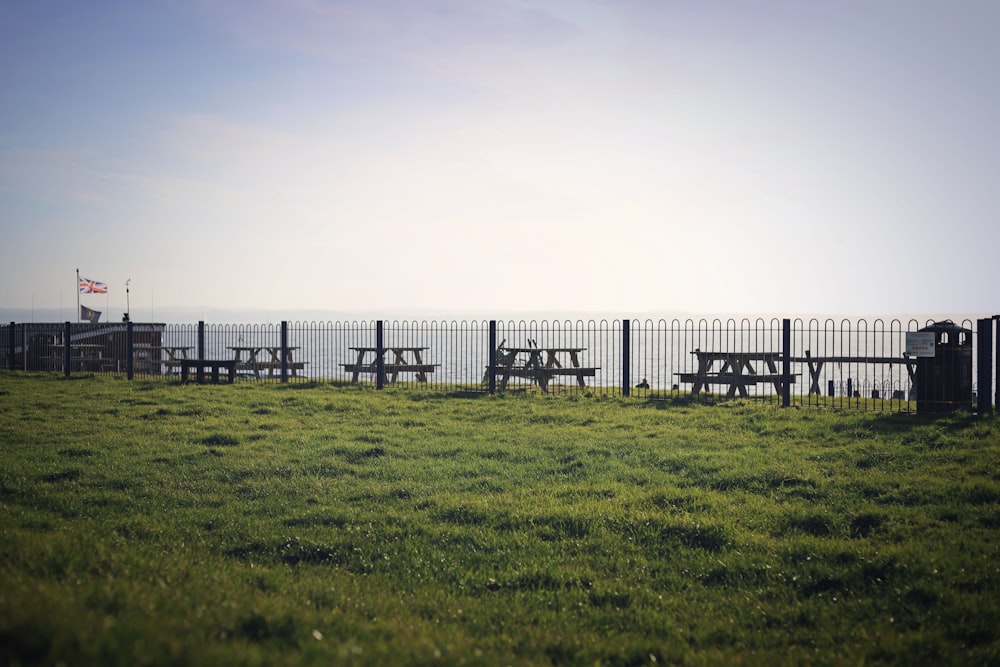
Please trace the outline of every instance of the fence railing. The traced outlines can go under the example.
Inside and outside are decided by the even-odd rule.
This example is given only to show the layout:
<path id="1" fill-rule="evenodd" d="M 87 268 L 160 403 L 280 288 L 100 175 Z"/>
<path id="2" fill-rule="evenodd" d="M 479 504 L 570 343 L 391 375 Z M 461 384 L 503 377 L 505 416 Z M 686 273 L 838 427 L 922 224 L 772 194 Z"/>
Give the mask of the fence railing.
<path id="1" fill-rule="evenodd" d="M 381 388 L 418 386 L 452 392 L 524 391 L 652 398 L 729 396 L 796 404 L 883 411 L 920 411 L 920 404 L 945 409 L 993 410 L 1000 345 L 994 318 L 937 325 L 932 321 L 745 318 L 741 319 L 549 320 L 372 320 L 332 322 L 281 322 L 277 324 L 76 324 L 11 324 L 0 329 L 0 340 L 6 369 L 65 373 L 106 373 L 137 377 L 179 378 L 186 360 L 233 360 L 238 381 L 271 382 L 333 382 Z M 922 332 L 937 337 L 930 356 L 918 357 L 908 351 L 908 335 Z"/>

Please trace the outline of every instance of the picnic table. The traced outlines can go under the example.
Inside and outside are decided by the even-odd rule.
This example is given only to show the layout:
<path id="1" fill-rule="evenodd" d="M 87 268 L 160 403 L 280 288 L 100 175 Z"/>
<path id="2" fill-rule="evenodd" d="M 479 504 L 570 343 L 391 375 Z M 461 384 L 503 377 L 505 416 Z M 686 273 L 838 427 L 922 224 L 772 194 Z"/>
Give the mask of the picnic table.
<path id="1" fill-rule="evenodd" d="M 279 346 L 254 345 L 246 346 L 230 346 L 226 348 L 233 351 L 237 371 L 241 370 L 251 372 L 257 380 L 261 378 L 261 371 L 267 371 L 267 377 L 272 378 L 279 374 L 282 367 L 281 352 L 283 348 Z M 293 351 L 299 349 L 298 347 L 287 347 L 286 366 L 293 377 L 297 376 L 297 371 L 304 369 L 304 362 L 296 362 L 293 358 Z M 266 356 L 261 354 L 267 352 Z"/>
<path id="2" fill-rule="evenodd" d="M 69 347 L 70 351 L 70 368 L 83 372 L 88 371 L 111 370 L 117 365 L 114 359 L 105 357 L 106 346 L 102 344 L 84 343 L 71 343 Z M 44 358 L 51 362 L 54 370 L 64 370 L 66 345 L 61 343 L 51 345 L 53 352 L 59 352 Z"/>
<path id="3" fill-rule="evenodd" d="M 194 348 L 190 346 L 146 345 L 136 345 L 134 351 L 134 360 L 138 366 L 147 372 L 160 373 L 161 365 L 171 370 L 178 370 L 181 366 L 181 361 L 189 358 L 188 352 Z"/>
<path id="4" fill-rule="evenodd" d="M 400 373 L 415 373 L 417 382 L 427 382 L 427 374 L 435 371 L 439 364 L 427 364 L 423 362 L 422 354 L 430 348 L 419 346 L 405 346 L 391 345 L 382 347 L 382 354 L 384 359 L 385 352 L 391 351 L 393 355 L 392 361 L 384 361 L 383 366 L 383 383 L 387 380 L 392 383 L 396 382 Z M 372 374 L 377 374 L 379 348 L 372 346 L 358 346 L 348 348 L 357 354 L 355 363 L 341 364 L 345 371 L 352 374 L 351 382 L 357 382 L 361 373 Z M 370 355 L 371 359 L 365 359 Z"/>
<path id="5" fill-rule="evenodd" d="M 500 379 L 499 387 L 501 391 L 506 389 L 510 378 L 519 377 L 528 379 L 538 384 L 542 391 L 547 393 L 549 383 L 555 376 L 569 376 L 576 377 L 578 386 L 582 388 L 586 386 L 583 378 L 596 376 L 597 367 L 581 367 L 579 356 L 587 348 L 553 347 L 542 348 L 534 347 L 503 347 L 498 351 L 496 374 Z M 568 361 L 568 365 L 564 365 L 562 361 Z"/>
<path id="6" fill-rule="evenodd" d="M 917 361 L 917 357 L 853 356 L 812 356 L 807 349 L 804 357 L 792 357 L 791 362 L 807 364 L 810 380 L 809 394 L 822 395 L 819 384 L 819 376 L 825 363 L 883 364 L 894 365 L 892 364 L 906 365 L 909 379 L 911 384 L 915 384 L 915 376 Z"/>
<path id="7" fill-rule="evenodd" d="M 212 383 L 219 383 L 222 370 L 226 371 L 226 379 L 228 383 L 234 383 L 237 361 L 229 359 L 182 359 L 178 361 L 181 369 L 181 382 L 187 384 L 191 371 L 195 371 L 197 382 L 202 385 L 209 377 Z M 206 369 L 210 370 L 210 375 L 206 373 Z"/>
<path id="8" fill-rule="evenodd" d="M 737 393 L 742 397 L 748 397 L 747 387 L 759 383 L 772 383 L 779 394 L 782 387 L 782 376 L 776 365 L 782 356 L 780 352 L 724 352 L 704 351 L 695 349 L 692 353 L 697 357 L 697 370 L 693 373 L 686 372 L 678 373 L 681 382 L 693 384 L 692 394 L 696 395 L 711 384 L 728 386 L 726 397 L 734 397 Z M 763 365 L 760 372 L 754 367 L 754 363 Z M 721 362 L 719 369 L 714 369 L 716 362 Z M 789 377 L 790 382 L 794 382 L 796 374 Z"/>

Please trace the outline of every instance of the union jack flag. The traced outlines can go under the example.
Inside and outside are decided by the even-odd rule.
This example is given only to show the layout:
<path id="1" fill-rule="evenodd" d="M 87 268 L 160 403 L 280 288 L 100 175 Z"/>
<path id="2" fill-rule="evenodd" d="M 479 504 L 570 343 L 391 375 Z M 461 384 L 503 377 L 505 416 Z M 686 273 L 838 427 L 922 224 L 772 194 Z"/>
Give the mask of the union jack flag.
<path id="1" fill-rule="evenodd" d="M 86 279 L 81 277 L 79 280 L 79 287 L 80 293 L 91 293 L 104 294 L 108 293 L 108 286 L 104 283 Z"/>

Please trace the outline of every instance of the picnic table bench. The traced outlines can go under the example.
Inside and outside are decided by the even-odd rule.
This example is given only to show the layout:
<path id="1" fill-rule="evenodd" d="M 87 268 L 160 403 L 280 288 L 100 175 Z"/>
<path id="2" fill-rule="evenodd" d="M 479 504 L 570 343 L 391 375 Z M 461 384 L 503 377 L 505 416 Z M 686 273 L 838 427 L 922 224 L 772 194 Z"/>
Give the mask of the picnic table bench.
<path id="1" fill-rule="evenodd" d="M 134 349 L 134 362 L 137 371 L 158 374 L 164 369 L 168 372 L 175 372 L 180 369 L 181 361 L 188 358 L 188 351 L 194 348 L 190 346 L 151 345 L 136 345 Z"/>
<path id="2" fill-rule="evenodd" d="M 106 346 L 102 344 L 86 343 L 70 343 L 69 348 L 70 353 L 69 360 L 69 369 L 81 372 L 91 372 L 117 370 L 117 361 L 112 358 L 105 356 Z M 53 370 L 65 371 L 66 352 L 66 346 L 60 343 L 51 345 L 54 354 L 40 358 L 50 364 Z"/>
<path id="3" fill-rule="evenodd" d="M 283 348 L 281 346 L 252 345 L 248 346 L 231 346 L 227 348 L 233 351 L 237 370 L 251 373 L 255 378 L 260 379 L 262 371 L 266 371 L 268 378 L 274 378 L 276 374 L 280 374 L 282 366 L 281 352 Z M 293 351 L 299 347 L 285 347 L 287 356 L 285 364 L 291 376 L 296 377 L 299 371 L 304 370 L 305 362 L 298 362 L 293 360 Z M 261 356 L 261 352 L 266 352 L 267 356 Z"/>
<path id="4" fill-rule="evenodd" d="M 912 385 L 915 381 L 915 374 L 917 362 L 917 357 L 852 356 L 812 356 L 807 349 L 804 357 L 792 357 L 791 362 L 807 364 L 810 379 L 809 394 L 822 395 L 819 384 L 819 377 L 825 363 L 837 363 L 906 365 L 909 379 Z"/>
<path id="5" fill-rule="evenodd" d="M 517 377 L 530 380 L 538 384 L 542 391 L 547 393 L 549 382 L 554 378 L 560 376 L 576 377 L 578 386 L 582 388 L 586 386 L 584 377 L 594 377 L 599 367 L 584 367 L 580 365 L 579 356 L 586 348 L 563 348 L 511 347 L 499 349 L 496 373 L 500 380 L 499 390 L 505 390 L 511 377 Z M 569 355 L 569 365 L 565 367 L 559 358 L 560 355 Z M 543 362 L 542 356 L 544 352 L 545 358 Z"/>
<path id="6" fill-rule="evenodd" d="M 696 372 L 682 372 L 676 374 L 681 382 L 693 384 L 692 394 L 696 395 L 712 384 L 727 386 L 727 397 L 734 397 L 737 393 L 742 397 L 748 397 L 747 387 L 760 383 L 773 384 L 777 393 L 782 391 L 783 376 L 776 366 L 781 357 L 781 352 L 715 352 L 696 350 L 691 353 L 696 355 L 698 364 Z M 752 364 L 762 362 L 766 367 L 766 371 L 758 372 Z M 723 362 L 718 371 L 712 370 L 715 362 Z M 789 382 L 794 383 L 798 374 L 790 374 Z"/>
<path id="7" fill-rule="evenodd" d="M 383 356 L 387 350 L 393 352 L 393 361 L 383 361 L 383 380 L 392 383 L 396 382 L 400 373 L 415 373 L 416 382 L 427 382 L 427 374 L 435 371 L 441 365 L 423 363 L 422 354 L 429 347 L 403 346 L 386 346 L 382 348 Z M 352 374 L 351 382 L 357 382 L 361 373 L 376 375 L 378 368 L 378 348 L 370 346 L 349 347 L 350 351 L 357 352 L 357 360 L 353 363 L 341 364 L 345 372 Z M 372 354 L 374 358 L 366 361 L 365 356 Z"/>
<path id="8" fill-rule="evenodd" d="M 202 385 L 206 379 L 205 369 L 211 369 L 211 381 L 214 383 L 219 383 L 221 369 L 227 370 L 227 379 L 228 383 L 233 383 L 235 379 L 236 361 L 232 359 L 219 360 L 197 359 L 180 359 L 179 362 L 181 370 L 181 382 L 186 383 L 189 378 L 191 370 L 195 370 L 197 382 Z"/>

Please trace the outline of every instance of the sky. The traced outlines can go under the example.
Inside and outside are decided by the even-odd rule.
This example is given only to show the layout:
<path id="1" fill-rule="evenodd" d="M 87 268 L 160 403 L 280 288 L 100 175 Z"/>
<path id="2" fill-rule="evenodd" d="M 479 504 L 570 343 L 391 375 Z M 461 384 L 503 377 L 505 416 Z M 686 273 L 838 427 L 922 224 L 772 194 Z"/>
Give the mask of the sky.
<path id="1" fill-rule="evenodd" d="M 137 321 L 163 321 L 167 313 L 261 311 L 278 320 L 315 312 L 406 313 L 562 312 L 787 314 L 994 313 L 1000 201 L 1000 75 L 1000 3 L 990 0 L 705 0 L 36 0 L 0 3 L 0 322 L 49 309 L 73 320 L 77 300 L 118 319 L 127 306 Z M 77 295 L 76 271 L 109 286 L 108 295 Z"/>

